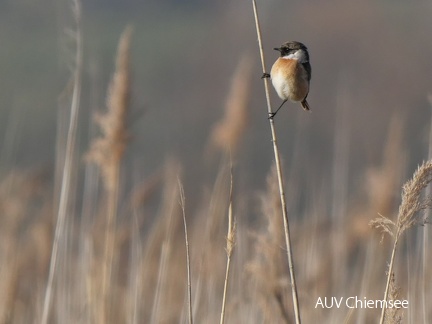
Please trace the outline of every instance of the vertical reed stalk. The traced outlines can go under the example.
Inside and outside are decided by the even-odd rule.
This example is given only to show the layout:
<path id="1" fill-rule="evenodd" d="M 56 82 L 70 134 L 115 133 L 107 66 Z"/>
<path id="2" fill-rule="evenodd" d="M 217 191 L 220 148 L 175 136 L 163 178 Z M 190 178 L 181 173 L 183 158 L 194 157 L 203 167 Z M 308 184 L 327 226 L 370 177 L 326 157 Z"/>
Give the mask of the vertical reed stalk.
<path id="1" fill-rule="evenodd" d="M 104 260 L 102 272 L 102 304 L 103 310 L 101 314 L 103 317 L 106 324 L 109 320 L 110 316 L 110 296 L 112 277 L 112 270 L 114 255 L 116 235 L 115 231 L 115 227 L 118 207 L 119 167 L 113 170 L 111 174 L 114 185 L 107 193 L 107 220 L 105 237 L 104 248 Z"/>
<path id="2" fill-rule="evenodd" d="M 233 180 L 232 167 L 231 165 L 230 182 L 229 207 L 228 210 L 228 224 L 227 245 L 226 250 L 227 256 L 227 260 L 225 277 L 224 286 L 222 306 L 220 321 L 220 324 L 224 323 L 227 294 L 231 261 L 231 259 L 235 244 L 235 239 L 236 227 L 235 222 L 233 216 L 233 205 L 232 207 L 233 199 Z"/>
<path id="3" fill-rule="evenodd" d="M 185 200 L 184 189 L 179 179 L 178 181 L 180 197 L 180 203 L 182 211 L 183 220 L 184 226 L 185 239 L 186 251 L 187 273 L 188 291 L 188 306 L 189 324 L 193 324 L 192 300 L 191 285 L 191 274 L 190 259 L 189 246 L 187 226 L 186 220 L 185 207 Z"/>
<path id="4" fill-rule="evenodd" d="M 301 324 L 298 296 L 295 275 L 290 235 L 286 201 L 285 196 L 283 179 L 279 153 L 277 143 L 277 138 L 273 119 L 269 117 L 274 153 L 275 161 L 277 172 L 282 211 L 284 226 L 285 239 L 291 283 L 293 304 L 294 309 L 295 321 L 297 324 Z M 265 61 L 260 27 L 256 3 L 256 1 L 252 0 L 256 28 L 261 61 L 263 73 L 266 73 Z M 268 79 L 264 77 L 264 85 L 267 105 L 269 116 L 272 112 L 270 99 L 269 84 Z"/>
<path id="5" fill-rule="evenodd" d="M 81 79 L 83 59 L 81 25 L 80 21 L 81 17 L 81 5 L 79 0 L 72 0 L 74 18 L 76 23 L 75 38 L 76 43 L 75 62 L 75 68 L 73 78 L 73 89 L 69 124 L 66 143 L 66 147 L 62 175 L 62 180 L 60 194 L 60 198 L 58 207 L 57 220 L 52 248 L 48 279 L 45 293 L 41 324 L 47 324 L 50 312 L 55 272 L 56 272 L 59 246 L 64 229 L 66 220 L 67 209 L 69 201 L 74 156 L 75 154 L 76 138 L 80 100 L 81 88 Z"/>
<path id="6" fill-rule="evenodd" d="M 396 250 L 399 239 L 401 233 L 400 229 L 398 229 L 396 234 L 391 257 L 388 271 L 387 275 L 387 279 L 385 291 L 384 296 L 384 301 L 387 301 L 389 293 L 390 284 L 392 276 L 394 263 L 395 255 Z M 382 324 L 384 323 L 385 315 L 386 311 L 386 307 L 382 307 L 380 321 L 379 323 Z"/>

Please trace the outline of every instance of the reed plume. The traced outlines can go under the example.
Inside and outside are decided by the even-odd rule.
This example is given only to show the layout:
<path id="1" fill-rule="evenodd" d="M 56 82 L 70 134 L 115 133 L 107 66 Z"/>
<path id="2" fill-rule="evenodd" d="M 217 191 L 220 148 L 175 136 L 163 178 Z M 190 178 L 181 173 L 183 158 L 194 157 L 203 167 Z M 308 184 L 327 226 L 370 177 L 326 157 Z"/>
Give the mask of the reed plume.
<path id="1" fill-rule="evenodd" d="M 225 110 L 223 118 L 213 127 L 210 140 L 213 145 L 222 150 L 228 152 L 234 152 L 236 149 L 244 132 L 248 122 L 248 107 L 252 66 L 252 61 L 250 57 L 245 55 L 241 59 L 235 71 L 232 81 L 230 91 L 225 106 Z"/>
<path id="2" fill-rule="evenodd" d="M 115 234 L 115 228 L 119 194 L 119 185 L 121 161 L 124 155 L 129 136 L 127 129 L 127 115 L 129 110 L 130 92 L 130 42 L 132 31 L 131 27 L 127 27 L 120 38 L 117 54 L 115 72 L 108 90 L 107 103 L 107 112 L 103 115 L 96 115 L 96 123 L 99 125 L 102 135 L 91 143 L 90 151 L 87 155 L 88 161 L 93 162 L 100 168 L 105 191 L 107 204 L 106 209 L 105 231 L 103 261 L 100 314 L 102 323 L 108 321 L 110 310 L 110 302 L 111 274 L 116 239 Z"/>
<path id="3" fill-rule="evenodd" d="M 401 235 L 409 228 L 416 224 L 426 224 L 426 218 L 419 212 L 431 207 L 432 203 L 431 197 L 422 198 L 422 192 L 432 180 L 432 159 L 420 165 L 410 180 L 403 185 L 402 201 L 399 207 L 398 217 L 396 222 L 382 215 L 370 222 L 370 225 L 381 230 L 383 234 L 387 233 L 393 237 L 394 241 L 389 267 L 387 274 L 387 282 L 384 295 L 384 300 L 387 301 L 388 299 L 393 273 L 393 269 L 396 249 Z M 384 323 L 385 318 L 389 316 L 385 307 L 383 307 L 380 320 L 380 324 Z"/>
<path id="4" fill-rule="evenodd" d="M 386 310 L 386 314 L 384 322 L 384 324 L 401 324 L 402 322 L 402 318 L 401 309 L 396 307 L 389 309 Z M 394 273 L 393 272 L 390 279 L 389 294 L 389 299 L 392 300 L 398 300 L 400 297 L 400 289 L 401 288 L 396 285 Z"/>
<path id="5" fill-rule="evenodd" d="M 130 71 L 129 67 L 130 61 L 130 40 L 132 32 L 131 28 L 127 27 L 120 38 L 116 61 L 116 68 L 108 90 L 107 103 L 107 113 L 96 115 L 95 119 L 100 128 L 102 135 L 93 141 L 89 152 L 87 156 L 88 160 L 96 164 L 100 169 L 102 173 L 102 179 L 107 192 L 115 190 L 118 183 L 117 177 L 119 166 L 127 145 L 129 136 L 126 121 L 129 108 L 130 94 Z"/>

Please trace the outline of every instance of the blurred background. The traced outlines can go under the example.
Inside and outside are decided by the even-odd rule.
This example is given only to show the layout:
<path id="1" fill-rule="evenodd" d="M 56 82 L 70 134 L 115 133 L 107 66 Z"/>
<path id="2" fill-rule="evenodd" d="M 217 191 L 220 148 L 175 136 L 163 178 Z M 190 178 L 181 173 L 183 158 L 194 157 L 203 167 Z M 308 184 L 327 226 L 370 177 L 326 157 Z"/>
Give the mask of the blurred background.
<path id="1" fill-rule="evenodd" d="M 351 210 L 351 216 L 362 214 L 360 228 L 367 228 L 367 222 L 378 214 L 397 210 L 402 184 L 429 154 L 432 102 L 429 97 L 432 93 L 432 2 L 424 0 L 404 1 L 299 1 L 258 1 L 267 72 L 279 54 L 271 49 L 289 40 L 301 41 L 308 47 L 312 69 L 311 89 L 308 98 L 312 113 L 303 112 L 299 104 L 287 103 L 275 119 L 280 151 L 287 181 L 290 210 L 296 219 L 312 210 L 323 219 L 344 216 Z M 122 166 L 122 196 L 135 185 L 149 178 L 163 168 L 167 160 L 175 159 L 180 166 L 191 215 L 203 209 L 203 192 L 208 192 L 222 160 L 216 128 L 230 102 L 230 92 L 235 84 L 247 87 L 241 117 L 243 123 L 236 139 L 237 145 L 233 157 L 237 189 L 242 193 L 241 206 L 243 222 L 253 224 L 260 212 L 251 202 L 266 186 L 268 174 L 274 159 L 251 1 L 89 0 L 82 3 L 82 32 L 84 44 L 83 86 L 79 116 L 77 166 L 78 193 L 85 179 L 83 158 L 98 130 L 93 121 L 95 114 L 105 110 L 107 90 L 113 72 L 117 45 L 121 34 L 127 25 L 132 25 L 131 54 L 132 85 L 129 124 L 130 140 Z M 74 23 L 68 1 L 38 0 L 2 0 L 0 7 L 0 182 L 12 172 L 23 173 L 41 170 L 52 194 L 59 139 L 64 137 L 69 107 L 61 102 L 70 84 L 72 51 L 68 31 Z M 360 210 L 372 196 L 378 200 L 377 186 L 389 179 L 393 181 L 385 190 L 385 200 L 395 205 Z M 272 107 L 278 107 L 281 101 L 271 87 Z M 77 194 L 75 203 L 79 211 L 83 194 Z M 159 204 L 155 203 L 149 211 L 157 212 Z"/>
<path id="2" fill-rule="evenodd" d="M 152 171 L 170 154 L 182 161 L 189 178 L 202 177 L 203 149 L 208 143 L 209 130 L 222 115 L 232 76 L 242 57 L 247 56 L 251 61 L 251 73 L 245 73 L 244 82 L 250 83 L 251 89 L 247 106 L 247 124 L 240 144 L 238 160 L 242 167 L 242 180 L 249 186 L 263 185 L 264 171 L 271 164 L 272 154 L 256 35 L 250 3 L 246 1 L 203 2 L 199 1 L 92 1 L 83 3 L 84 65 L 84 84 L 80 117 L 80 139 L 83 151 L 88 140 L 93 113 L 104 108 L 106 91 L 113 66 L 116 45 L 120 34 L 127 24 L 133 25 L 132 56 L 133 83 L 132 96 L 132 109 L 136 116 L 131 124 L 133 137 L 128 153 L 128 161 L 143 170 Z M 268 71 L 278 54 L 271 49 L 288 40 L 300 40 L 309 47 L 313 72 L 310 97 L 312 113 L 307 115 L 293 103 L 288 103 L 276 121 L 282 155 L 286 164 L 295 163 L 301 182 L 311 178 L 323 184 L 330 181 L 335 153 L 334 136 L 343 132 L 350 183 L 357 185 L 363 169 L 379 161 L 390 121 L 395 115 L 402 119 L 405 128 L 404 143 L 408 152 L 410 165 L 414 166 L 426 158 L 430 111 L 427 95 L 431 91 L 430 76 L 432 71 L 430 34 L 432 27 L 430 15 L 432 9 L 429 1 L 377 1 L 355 2 L 333 1 L 325 4 L 318 1 L 269 1 L 259 4 L 267 67 Z M 59 98 L 70 76 L 67 66 L 69 55 L 63 36 L 68 26 L 68 6 L 66 2 L 32 1 L 2 1 L 1 8 L 1 93 L 0 124 L 2 169 L 49 164 L 53 162 Z M 272 88 L 272 103 L 276 107 L 280 102 Z M 298 157 L 293 156 L 295 144 L 302 146 Z"/>

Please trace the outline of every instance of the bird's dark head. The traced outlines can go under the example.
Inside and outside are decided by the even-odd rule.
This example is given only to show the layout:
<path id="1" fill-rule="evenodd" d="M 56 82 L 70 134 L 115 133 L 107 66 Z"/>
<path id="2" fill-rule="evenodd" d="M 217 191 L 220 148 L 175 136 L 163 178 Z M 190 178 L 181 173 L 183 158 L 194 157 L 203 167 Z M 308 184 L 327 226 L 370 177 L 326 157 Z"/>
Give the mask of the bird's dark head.
<path id="1" fill-rule="evenodd" d="M 309 60 L 309 56 L 307 48 L 304 44 L 296 41 L 290 41 L 283 44 L 278 48 L 274 48 L 274 50 L 276 50 L 280 52 L 280 56 L 283 57 L 291 55 L 294 56 L 302 57 L 304 62 L 308 62 Z"/>

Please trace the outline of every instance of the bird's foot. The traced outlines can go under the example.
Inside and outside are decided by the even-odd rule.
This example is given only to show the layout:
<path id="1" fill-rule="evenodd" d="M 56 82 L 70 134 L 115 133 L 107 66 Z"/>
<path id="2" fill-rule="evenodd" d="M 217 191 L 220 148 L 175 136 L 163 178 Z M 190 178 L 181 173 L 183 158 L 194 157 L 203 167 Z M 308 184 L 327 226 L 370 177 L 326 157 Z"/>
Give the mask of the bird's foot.
<path id="1" fill-rule="evenodd" d="M 261 79 L 270 78 L 271 77 L 269 73 L 263 73 L 262 77 L 261 78 Z"/>

